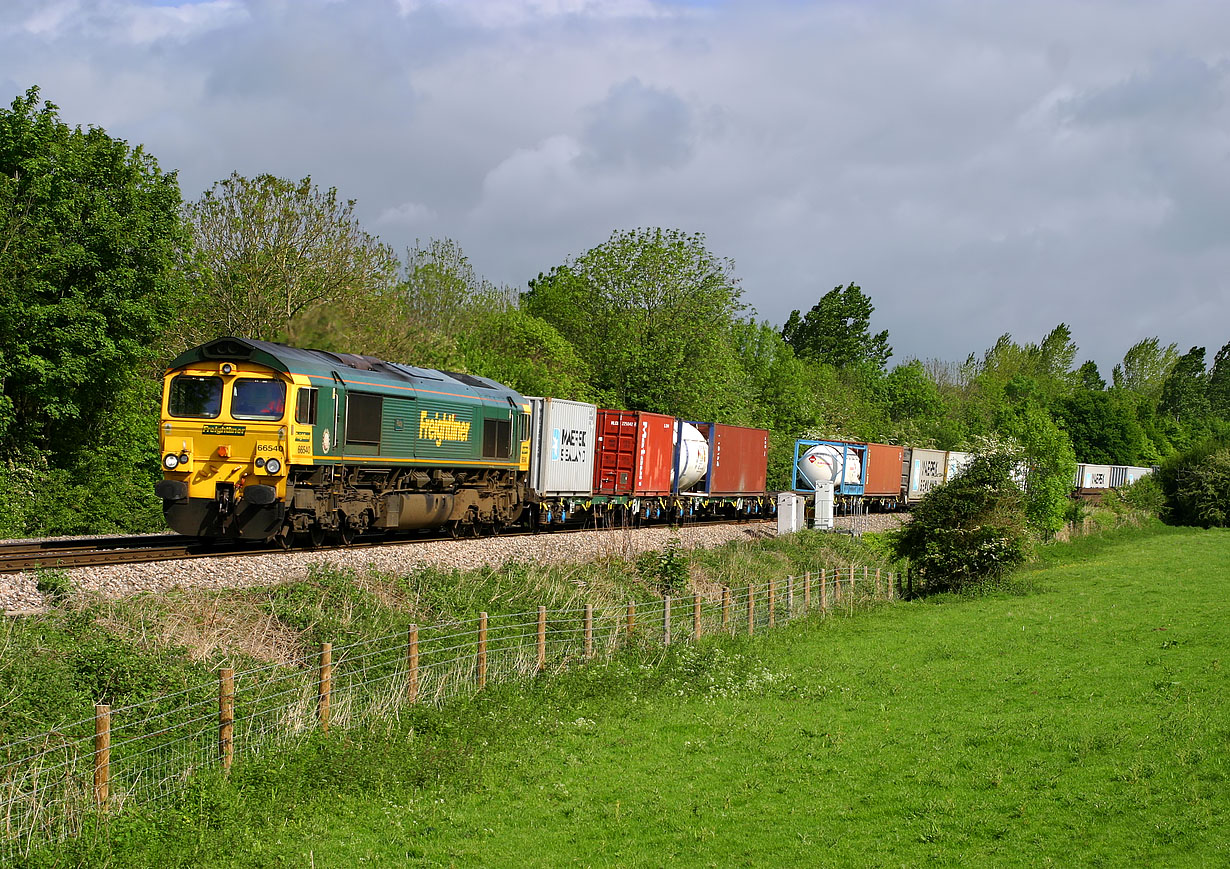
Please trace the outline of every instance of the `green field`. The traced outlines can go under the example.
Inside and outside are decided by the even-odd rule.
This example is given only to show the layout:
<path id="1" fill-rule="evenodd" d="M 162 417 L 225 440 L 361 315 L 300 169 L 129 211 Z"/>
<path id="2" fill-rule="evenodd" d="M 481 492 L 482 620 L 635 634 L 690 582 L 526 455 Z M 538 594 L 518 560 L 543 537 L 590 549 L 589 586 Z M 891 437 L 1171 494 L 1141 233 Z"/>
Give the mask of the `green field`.
<path id="1" fill-rule="evenodd" d="M 933 599 L 796 624 L 773 635 L 684 646 L 659 659 L 630 656 L 528 687 L 506 687 L 443 710 L 418 710 L 385 733 L 331 734 L 289 755 L 246 764 L 229 784 L 201 782 L 175 807 L 117 818 L 109 838 L 87 836 L 55 856 L 66 864 L 293 866 L 693 865 L 1230 866 L 1230 603 L 1230 532 L 1156 529 L 1093 539 L 1052 550 L 1025 578 L 1033 593 Z"/>

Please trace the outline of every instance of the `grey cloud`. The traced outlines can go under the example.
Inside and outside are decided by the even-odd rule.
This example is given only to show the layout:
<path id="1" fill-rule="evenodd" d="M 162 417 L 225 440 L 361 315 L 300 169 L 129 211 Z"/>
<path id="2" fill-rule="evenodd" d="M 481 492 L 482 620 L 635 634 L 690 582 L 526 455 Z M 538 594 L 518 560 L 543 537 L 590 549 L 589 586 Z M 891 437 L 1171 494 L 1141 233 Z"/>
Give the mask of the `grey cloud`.
<path id="1" fill-rule="evenodd" d="M 634 77 L 613 85 L 603 100 L 582 110 L 585 122 L 581 140 L 584 150 L 579 159 L 581 166 L 601 170 L 629 169 L 640 172 L 682 166 L 693 153 L 694 121 L 693 112 L 685 102 L 671 90 L 649 87 Z"/>
<path id="2" fill-rule="evenodd" d="M 1131 343 L 1153 333 L 1183 346 L 1224 344 L 1230 288 L 1230 181 L 1224 33 L 1230 30 L 1230 6 L 1181 0 L 1165 6 L 1099 0 L 1021 4 L 958 0 L 883 3 L 732 0 L 718 5 L 629 0 L 611 5 L 573 2 L 479 4 L 241 0 L 161 13 L 152 25 L 143 0 L 82 0 L 37 35 L 18 25 L 48 4 L 17 0 L 0 18 L 4 104 L 36 82 L 69 123 L 95 124 L 146 148 L 179 177 L 189 199 L 232 171 L 312 178 L 358 200 L 360 219 L 398 249 L 426 235 L 454 237 L 489 279 L 514 286 L 624 228 L 662 224 L 705 233 L 715 254 L 735 258 L 748 302 L 776 324 L 839 282 L 858 281 L 877 304 L 874 326 L 889 329 L 898 354 L 963 358 L 1008 331 L 1034 341 L 1060 320 L 1071 323 L 1081 348 L 1107 371 Z"/>
<path id="3" fill-rule="evenodd" d="M 1157 124 L 1188 118 L 1202 118 L 1222 108 L 1228 66 L 1224 61 L 1210 64 L 1199 58 L 1181 55 L 1173 55 L 1157 61 L 1147 69 L 1106 87 L 1089 91 L 1066 103 L 1061 109 L 1068 119 L 1077 123 L 1098 124 L 1124 121 Z"/>

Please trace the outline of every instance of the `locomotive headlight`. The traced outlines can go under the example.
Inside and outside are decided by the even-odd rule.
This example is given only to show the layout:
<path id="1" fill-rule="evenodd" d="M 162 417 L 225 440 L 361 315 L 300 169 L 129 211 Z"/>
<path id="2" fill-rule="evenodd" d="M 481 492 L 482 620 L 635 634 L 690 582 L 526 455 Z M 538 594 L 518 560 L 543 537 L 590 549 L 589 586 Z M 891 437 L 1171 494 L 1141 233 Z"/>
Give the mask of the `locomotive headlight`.
<path id="1" fill-rule="evenodd" d="M 186 464 L 189 462 L 190 458 L 189 454 L 185 451 L 179 454 L 178 460 L 180 464 Z"/>
<path id="2" fill-rule="evenodd" d="M 229 363 L 222 364 L 221 370 L 224 375 L 230 375 L 234 370 L 234 366 Z"/>
<path id="3" fill-rule="evenodd" d="M 173 453 L 168 453 L 163 460 L 164 467 L 168 470 L 175 470 L 180 463 L 179 457 Z"/>
<path id="4" fill-rule="evenodd" d="M 281 463 L 279 459 L 275 458 L 271 458 L 265 461 L 265 470 L 267 474 L 275 475 L 279 473 L 281 469 Z"/>
<path id="5" fill-rule="evenodd" d="M 261 457 L 255 458 L 254 464 L 257 469 L 265 467 L 265 459 Z"/>

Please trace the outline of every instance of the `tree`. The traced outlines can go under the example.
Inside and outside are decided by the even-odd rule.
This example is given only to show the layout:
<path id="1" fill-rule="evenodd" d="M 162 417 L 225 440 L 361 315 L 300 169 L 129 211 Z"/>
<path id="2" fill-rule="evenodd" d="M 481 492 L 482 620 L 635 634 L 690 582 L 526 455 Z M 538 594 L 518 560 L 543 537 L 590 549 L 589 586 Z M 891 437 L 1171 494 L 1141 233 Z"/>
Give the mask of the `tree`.
<path id="1" fill-rule="evenodd" d="M 1008 394 L 1015 403 L 1003 411 L 996 428 L 1019 446 L 1024 475 L 1025 513 L 1030 527 L 1043 538 L 1049 538 L 1063 526 L 1067 503 L 1076 469 L 1076 458 L 1071 441 L 1066 433 L 1058 427 L 1050 415 L 1034 399 L 1026 396 L 1030 386 L 1015 380 L 1009 387 Z"/>
<path id="2" fill-rule="evenodd" d="M 187 304 L 176 267 L 187 239 L 178 216 L 181 200 L 175 175 L 163 173 L 153 157 L 96 127 L 71 129 L 58 118 L 57 107 L 48 101 L 39 107 L 39 88 L 31 88 L 0 115 L 0 385 L 0 452 L 7 456 L 47 453 L 63 467 L 91 446 L 117 432 L 114 409 L 127 404 L 120 396 L 139 387 L 156 359 L 160 334 Z"/>
<path id="3" fill-rule="evenodd" d="M 1230 524 L 1230 447 L 1211 439 L 1172 457 L 1163 463 L 1158 473 L 1159 482 L 1166 499 L 1163 515 L 1166 521 L 1174 524 L 1206 527 L 1225 527 Z"/>
<path id="4" fill-rule="evenodd" d="M 1161 348 L 1158 337 L 1144 339 L 1127 350 L 1121 364 L 1114 366 L 1112 373 L 1112 381 L 1115 388 L 1130 390 L 1155 403 L 1159 400 L 1164 381 L 1179 357 L 1176 343 Z"/>
<path id="5" fill-rule="evenodd" d="M 1055 415 L 1070 437 L 1075 454 L 1084 462 L 1106 464 L 1137 465 L 1141 463 L 1145 445 L 1145 435 L 1130 406 L 1126 405 L 1113 394 L 1101 391 L 1079 390 L 1060 402 Z"/>
<path id="6" fill-rule="evenodd" d="M 1230 420 L 1230 343 L 1226 343 L 1215 355 L 1212 367 L 1209 373 L 1207 394 L 1210 411 L 1215 415 L 1224 420 Z"/>
<path id="7" fill-rule="evenodd" d="M 1192 423 L 1207 417 L 1209 412 L 1208 389 L 1208 376 L 1205 369 L 1205 347 L 1192 347 L 1188 352 L 1179 358 L 1163 382 L 1158 411 L 1179 423 Z"/>
<path id="8" fill-rule="evenodd" d="M 613 406 L 670 413 L 694 418 L 739 421 L 747 416 L 748 386 L 732 346 L 731 331 L 742 306 L 732 262 L 715 256 L 706 247 L 704 236 L 671 229 L 654 228 L 615 232 L 606 242 L 532 280 L 522 299 L 523 310 L 550 323 L 589 364 L 598 399 Z"/>
<path id="9" fill-rule="evenodd" d="M 977 454 L 958 476 L 934 489 L 913 508 L 911 521 L 896 534 L 893 544 L 897 556 L 909 559 L 912 576 L 917 578 L 915 590 L 922 593 L 964 590 L 998 578 L 1025 559 L 1028 544 L 1021 492 L 1013 479 L 1017 457 L 1010 453 Z"/>
<path id="10" fill-rule="evenodd" d="M 896 367 L 884 378 L 884 389 L 890 418 L 895 422 L 913 419 L 928 420 L 939 416 L 944 411 L 944 402 L 936 385 L 929 376 L 921 361 L 915 359 Z"/>
<path id="11" fill-rule="evenodd" d="M 369 296 L 387 290 L 396 278 L 397 260 L 391 249 L 361 229 L 354 215 L 355 200 L 339 202 L 335 187 L 322 192 L 306 177 L 297 183 L 265 174 L 249 179 L 236 174 L 218 182 L 185 212 L 196 243 L 201 290 L 217 310 L 210 330 L 266 340 L 284 339 L 304 311 L 341 303 L 352 296 Z"/>
<path id="12" fill-rule="evenodd" d="M 548 323 L 515 307 L 507 307 L 479 320 L 475 328 L 465 333 L 459 341 L 468 371 L 496 380 L 526 395 L 547 396 L 584 401 L 589 399 L 588 366 L 571 345 Z"/>
<path id="13" fill-rule="evenodd" d="M 1093 391 L 1100 391 L 1106 388 L 1106 382 L 1101 376 L 1096 363 L 1092 360 L 1088 360 L 1081 365 L 1077 372 L 1077 376 L 1079 384 L 1083 389 Z"/>
<path id="14" fill-rule="evenodd" d="M 799 357 L 822 361 L 840 368 L 855 365 L 865 364 L 882 371 L 893 351 L 888 342 L 889 332 L 885 330 L 872 336 L 869 330 L 870 318 L 875 309 L 869 297 L 851 282 L 844 288 L 838 286 L 824 295 L 806 315 L 800 316 L 800 310 L 792 311 L 783 329 L 782 336 Z"/>

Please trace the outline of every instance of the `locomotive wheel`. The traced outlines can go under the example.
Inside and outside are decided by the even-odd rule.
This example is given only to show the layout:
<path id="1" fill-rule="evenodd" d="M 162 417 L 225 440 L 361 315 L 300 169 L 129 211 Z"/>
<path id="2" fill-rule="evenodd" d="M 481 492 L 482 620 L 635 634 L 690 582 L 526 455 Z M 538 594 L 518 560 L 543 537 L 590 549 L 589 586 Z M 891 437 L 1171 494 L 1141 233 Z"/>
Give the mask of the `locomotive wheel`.
<path id="1" fill-rule="evenodd" d="M 321 547 L 325 541 L 326 533 L 325 529 L 317 523 L 313 523 L 310 529 L 310 544 L 313 549 Z"/>
<path id="2" fill-rule="evenodd" d="M 340 522 L 336 534 L 340 545 L 345 546 L 349 546 L 353 544 L 356 535 L 353 526 L 343 518 Z"/>

